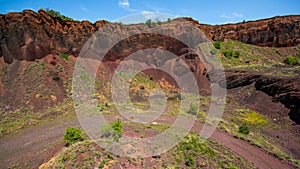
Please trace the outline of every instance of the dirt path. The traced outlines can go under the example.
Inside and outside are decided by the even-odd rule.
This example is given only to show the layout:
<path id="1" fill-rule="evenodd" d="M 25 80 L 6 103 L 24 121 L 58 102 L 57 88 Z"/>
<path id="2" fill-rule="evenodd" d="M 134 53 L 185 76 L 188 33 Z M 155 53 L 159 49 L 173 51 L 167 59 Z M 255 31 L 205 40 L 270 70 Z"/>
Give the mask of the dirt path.
<path id="1" fill-rule="evenodd" d="M 213 134 L 211 138 L 216 141 L 223 144 L 234 152 L 236 153 L 245 159 L 252 162 L 253 164 L 259 168 L 266 169 L 272 169 L 281 168 L 281 169 L 294 168 L 290 166 L 285 162 L 267 153 L 260 148 L 257 147 L 252 145 L 245 141 L 238 139 L 233 138 L 233 137 L 228 135 L 228 134 L 221 132 L 218 131 Z"/>
<path id="2" fill-rule="evenodd" d="M 223 144 L 226 147 L 238 155 L 251 162 L 257 167 L 260 169 L 276 169 L 281 168 L 279 169 L 297 168 L 292 166 L 287 162 L 277 158 L 260 148 L 247 142 L 240 139 L 235 138 L 224 131 L 216 130 L 215 131 L 210 138 L 211 139 Z M 203 125 L 198 123 L 194 128 L 195 131 L 199 133 Z"/>
<path id="3" fill-rule="evenodd" d="M 5 137 L 0 139 L 0 168 L 7 168 L 15 165 L 21 168 L 38 168 L 42 163 L 46 162 L 53 157 L 55 153 L 59 151 L 64 145 L 63 139 L 62 138 L 65 131 L 66 127 L 71 126 L 78 126 L 79 122 L 73 119 L 71 120 L 66 119 L 62 120 L 49 122 L 41 124 L 25 129 L 14 135 L 9 135 Z"/>
<path id="4" fill-rule="evenodd" d="M 1 139 L 0 140 L 0 168 L 6 168 L 11 166 L 14 164 L 22 164 L 20 168 L 36 168 L 43 163 L 48 161 L 53 155 L 61 149 L 64 145 L 62 138 L 66 127 L 71 126 L 78 126 L 79 122 L 73 118 L 68 120 L 60 120 L 42 124 L 26 129 L 19 133 L 15 135 L 11 136 L 7 136 Z M 295 168 L 286 162 L 279 159 L 271 155 L 260 148 L 253 145 L 247 142 L 233 137 L 227 133 L 219 130 L 216 130 L 211 138 L 216 141 L 223 144 L 232 151 L 245 159 L 250 161 L 259 168 L 266 169 L 272 169 L 279 168 L 283 169 L 290 168 Z M 194 126 L 194 129 L 197 133 L 202 128 L 202 124 L 196 123 L 198 124 Z"/>

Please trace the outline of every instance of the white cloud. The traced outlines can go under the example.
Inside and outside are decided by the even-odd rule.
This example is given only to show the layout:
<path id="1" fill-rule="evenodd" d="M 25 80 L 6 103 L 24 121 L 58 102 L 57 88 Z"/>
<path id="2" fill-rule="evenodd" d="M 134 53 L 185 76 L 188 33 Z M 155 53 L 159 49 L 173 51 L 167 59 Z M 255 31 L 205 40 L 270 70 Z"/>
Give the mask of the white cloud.
<path id="1" fill-rule="evenodd" d="M 229 14 L 223 14 L 218 17 L 229 19 L 232 19 L 243 18 L 243 14 L 238 13 L 236 12 L 232 12 L 234 13 L 227 15 Z"/>
<path id="2" fill-rule="evenodd" d="M 119 0 L 119 1 L 118 5 L 122 7 L 129 7 L 130 5 L 128 0 Z"/>
<path id="3" fill-rule="evenodd" d="M 150 9 L 150 10 L 155 12 L 158 13 L 165 13 L 170 12 L 170 9 L 164 8 L 159 7 L 150 5 L 146 5 L 146 7 Z"/>
<path id="4" fill-rule="evenodd" d="M 130 4 L 128 0 L 119 0 L 118 5 L 124 9 L 130 12 L 139 12 L 141 11 L 136 9 L 130 8 Z"/>
<path id="5" fill-rule="evenodd" d="M 81 6 L 80 9 L 85 12 L 88 12 L 88 9 L 83 6 Z"/>
<path id="6" fill-rule="evenodd" d="M 235 13 L 234 11 L 233 16 L 240 18 L 244 17 L 242 16 L 244 15 L 236 12 Z"/>
<path id="7" fill-rule="evenodd" d="M 146 11 L 142 11 L 142 14 L 144 18 L 149 19 L 156 19 L 154 18 L 158 15 L 154 12 Z"/>
<path id="8" fill-rule="evenodd" d="M 227 15 L 223 14 L 219 16 L 222 18 L 231 19 L 231 17 Z"/>
<path id="9" fill-rule="evenodd" d="M 143 9 L 139 9 L 133 8 L 128 0 L 119 0 L 118 5 L 123 9 L 131 13 L 140 13 L 142 18 L 136 19 L 140 21 L 138 22 L 143 22 L 149 19 L 155 20 L 158 19 L 162 20 L 166 20 L 166 18 L 173 18 L 172 16 L 166 13 L 162 14 L 157 14 L 160 13 L 163 9 L 163 11 L 167 11 L 167 9 L 163 8 L 155 7 L 148 5 L 145 6 L 148 8 L 149 8 L 149 10 Z M 125 21 L 124 23 L 126 23 Z"/>

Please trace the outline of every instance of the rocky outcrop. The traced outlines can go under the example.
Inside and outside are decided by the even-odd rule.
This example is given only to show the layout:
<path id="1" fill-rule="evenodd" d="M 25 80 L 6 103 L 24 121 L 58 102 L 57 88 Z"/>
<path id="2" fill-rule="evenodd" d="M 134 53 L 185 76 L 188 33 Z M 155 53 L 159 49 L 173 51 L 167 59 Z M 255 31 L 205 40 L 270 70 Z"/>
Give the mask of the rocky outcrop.
<path id="1" fill-rule="evenodd" d="M 70 21 L 63 21 L 58 18 L 54 18 L 50 16 L 43 11 L 36 13 L 30 10 L 26 10 L 20 13 L 11 13 L 4 15 L 0 15 L 0 56 L 3 56 L 6 63 L 11 63 L 15 60 L 32 60 L 44 57 L 49 54 L 53 54 L 68 53 L 77 56 L 79 53 L 83 45 L 93 33 L 106 24 L 112 24 L 105 21 L 98 21 L 93 24 L 87 21 L 80 22 Z M 292 46 L 300 43 L 300 16 L 286 16 L 282 17 L 276 17 L 257 21 L 253 21 L 235 24 L 230 24 L 213 26 L 209 25 L 201 24 L 189 18 L 183 18 L 192 22 L 202 30 L 211 40 L 222 40 L 231 39 L 240 41 L 245 43 L 264 46 L 275 46 L 279 47 L 284 46 Z M 135 26 L 136 28 L 146 25 L 140 24 Z M 116 25 L 115 28 L 121 31 L 120 26 Z M 176 29 L 176 24 L 173 28 Z"/>
<path id="2" fill-rule="evenodd" d="M 262 46 L 277 47 L 295 46 L 300 43 L 300 16 L 299 15 L 295 16 L 279 16 L 272 18 L 255 21 L 241 22 L 243 23 L 211 26 L 209 25 L 199 24 L 200 27 L 210 39 L 223 41 L 227 39 L 237 40 L 244 43 Z"/>
<path id="3" fill-rule="evenodd" d="M 261 91 L 271 97 L 273 102 L 279 102 L 283 104 L 286 108 L 290 109 L 289 115 L 292 120 L 298 124 L 300 124 L 300 104 L 299 106 L 300 100 L 300 78 L 296 76 L 294 77 L 283 77 L 267 76 L 259 74 L 256 72 L 243 71 L 239 71 L 227 70 L 226 73 L 227 88 L 230 89 L 241 87 L 253 84 L 256 90 Z M 225 82 L 220 81 L 218 83 L 222 84 Z"/>
<path id="4" fill-rule="evenodd" d="M 15 60 L 26 60 L 30 61 L 44 57 L 49 54 L 64 53 L 71 53 L 78 56 L 80 49 L 90 36 L 100 27 L 107 23 L 107 21 L 99 21 L 94 24 L 86 21 L 82 22 L 72 22 L 68 21 L 64 22 L 57 18 L 54 18 L 42 11 L 36 13 L 30 10 L 26 10 L 21 13 L 11 13 L 4 15 L 0 15 L 0 40 L 1 46 L 0 51 L 0 55 L 3 56 L 6 63 L 11 63 Z"/>

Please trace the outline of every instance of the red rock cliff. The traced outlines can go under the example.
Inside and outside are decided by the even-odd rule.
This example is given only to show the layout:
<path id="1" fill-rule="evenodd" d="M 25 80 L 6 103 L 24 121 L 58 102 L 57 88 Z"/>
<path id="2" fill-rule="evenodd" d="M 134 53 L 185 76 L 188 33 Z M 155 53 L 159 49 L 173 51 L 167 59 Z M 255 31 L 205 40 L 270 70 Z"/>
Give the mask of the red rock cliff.
<path id="1" fill-rule="evenodd" d="M 36 13 L 30 10 L 26 10 L 20 13 L 11 13 L 4 15 L 0 15 L 0 56 L 3 56 L 6 63 L 11 63 L 15 60 L 32 60 L 44 57 L 48 54 L 52 53 L 56 54 L 67 53 L 77 56 L 83 45 L 91 35 L 105 24 L 110 24 L 106 21 L 98 21 L 93 24 L 86 21 L 82 22 L 62 21 L 60 19 L 51 17 L 43 11 Z M 300 16 L 285 16 L 281 17 L 277 17 L 256 21 L 252 21 L 243 23 L 214 26 L 201 24 L 189 18 L 184 18 L 191 21 L 196 25 L 199 26 L 210 39 L 217 40 L 231 39 L 240 41 L 245 43 L 263 46 L 275 46 L 277 47 L 292 46 L 296 45 L 300 43 Z"/>

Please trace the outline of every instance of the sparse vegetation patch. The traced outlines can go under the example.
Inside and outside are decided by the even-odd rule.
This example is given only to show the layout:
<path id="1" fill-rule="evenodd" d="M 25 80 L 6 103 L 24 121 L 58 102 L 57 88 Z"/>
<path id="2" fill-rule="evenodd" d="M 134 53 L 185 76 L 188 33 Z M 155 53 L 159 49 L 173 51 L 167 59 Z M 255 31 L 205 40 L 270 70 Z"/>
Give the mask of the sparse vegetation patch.
<path id="1" fill-rule="evenodd" d="M 59 18 L 64 21 L 75 21 L 73 19 L 64 15 L 60 14 L 60 12 L 47 8 L 43 9 L 44 8 L 40 8 L 39 10 L 43 10 L 44 11 L 48 14 L 52 16 L 52 17 Z"/>
<path id="2" fill-rule="evenodd" d="M 299 64 L 299 58 L 294 57 L 290 56 L 288 56 L 284 59 L 284 63 L 285 63 L 289 65 L 295 65 Z"/>
<path id="3" fill-rule="evenodd" d="M 69 60 L 69 56 L 66 54 L 61 54 L 60 57 L 66 60 Z"/>
<path id="4" fill-rule="evenodd" d="M 83 139 L 83 133 L 79 128 L 67 127 L 66 130 L 66 132 L 64 136 L 64 140 L 68 146 L 69 145 L 70 145 L 79 141 L 83 141 L 84 137 Z"/>

